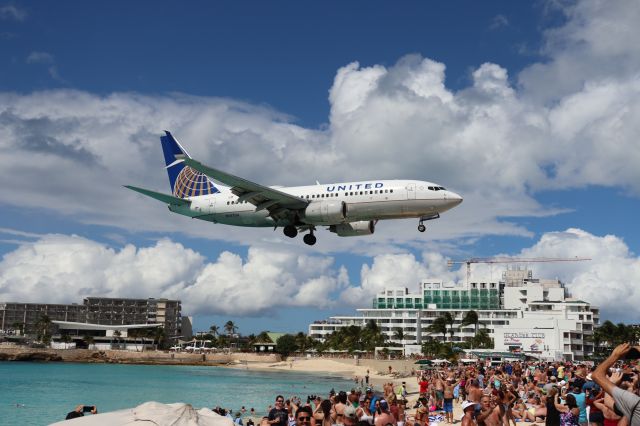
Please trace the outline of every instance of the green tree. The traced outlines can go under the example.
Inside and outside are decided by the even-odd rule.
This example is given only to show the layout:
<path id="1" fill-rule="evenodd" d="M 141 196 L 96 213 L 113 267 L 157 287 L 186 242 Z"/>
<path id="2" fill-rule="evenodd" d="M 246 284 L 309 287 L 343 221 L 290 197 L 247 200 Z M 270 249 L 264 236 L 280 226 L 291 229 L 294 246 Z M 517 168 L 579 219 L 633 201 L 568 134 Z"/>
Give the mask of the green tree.
<path id="1" fill-rule="evenodd" d="M 298 346 L 296 342 L 296 337 L 290 334 L 285 334 L 277 339 L 276 344 L 276 352 L 280 354 L 284 357 L 286 357 L 290 354 L 295 352 L 298 350 Z"/>
<path id="2" fill-rule="evenodd" d="M 209 329 L 211 333 L 213 336 L 217 336 L 219 333 L 219 328 L 218 326 L 214 324 L 215 325 L 211 325 Z"/>
<path id="3" fill-rule="evenodd" d="M 229 337 L 232 337 L 234 335 L 238 328 L 233 321 L 230 320 L 226 322 L 224 326 L 225 331 Z"/>
<path id="4" fill-rule="evenodd" d="M 71 336 L 67 333 L 61 333 L 60 341 L 61 340 L 64 344 L 65 342 L 65 349 L 68 349 L 68 344 L 72 342 L 72 340 Z"/>
<path id="5" fill-rule="evenodd" d="M 470 343 L 472 344 L 474 348 L 487 349 L 494 349 L 494 344 L 493 340 L 485 329 L 482 329 L 477 332 L 475 336 L 471 339 Z"/>
<path id="6" fill-rule="evenodd" d="M 462 320 L 462 321 L 459 327 L 460 329 L 466 326 L 470 325 L 474 325 L 474 330 L 476 335 L 478 333 L 479 319 L 478 313 L 474 310 L 470 310 L 466 312 L 466 313 Z"/>
<path id="7" fill-rule="evenodd" d="M 394 331 L 394 335 L 393 333 L 394 340 L 396 340 L 400 341 L 400 344 L 405 338 L 405 334 L 402 328 L 395 328 Z"/>
<path id="8" fill-rule="evenodd" d="M 428 326 L 426 330 L 431 334 L 443 334 L 443 342 L 447 341 L 446 340 L 446 334 L 448 330 L 447 323 L 447 318 L 444 316 L 439 316 L 434 320 L 432 324 Z"/>
<path id="9" fill-rule="evenodd" d="M 117 347 L 119 348 L 120 340 L 122 334 L 120 330 L 115 330 L 113 334 L 113 337 L 115 337 Z"/>
<path id="10" fill-rule="evenodd" d="M 39 341 L 46 344 L 50 343 L 51 339 L 51 330 L 52 322 L 48 315 L 44 314 L 43 313 L 35 323 L 35 329 L 38 342 Z"/>
<path id="11" fill-rule="evenodd" d="M 18 330 L 20 335 L 24 335 L 24 331 L 25 325 L 23 322 L 15 322 L 11 325 L 14 330 Z"/>
<path id="12" fill-rule="evenodd" d="M 88 348 L 92 348 L 90 347 L 94 344 L 94 340 L 93 336 L 86 334 L 88 335 L 83 336 L 83 340 L 86 344 Z"/>
<path id="13" fill-rule="evenodd" d="M 437 356 L 441 349 L 442 343 L 430 337 L 428 337 L 426 341 L 423 343 L 422 348 L 422 353 L 427 356 Z"/>

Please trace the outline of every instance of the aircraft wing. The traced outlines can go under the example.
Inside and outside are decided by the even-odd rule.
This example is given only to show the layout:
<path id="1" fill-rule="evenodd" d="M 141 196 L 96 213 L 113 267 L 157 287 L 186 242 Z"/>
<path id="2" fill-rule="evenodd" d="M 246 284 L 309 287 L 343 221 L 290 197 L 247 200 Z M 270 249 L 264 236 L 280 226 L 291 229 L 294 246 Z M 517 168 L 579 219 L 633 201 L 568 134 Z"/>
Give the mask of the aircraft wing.
<path id="1" fill-rule="evenodd" d="M 134 186 L 124 185 L 127 188 L 142 194 L 163 202 L 167 204 L 176 205 L 187 205 L 191 203 L 191 201 L 187 199 L 184 199 L 161 193 L 137 187 Z"/>
<path id="2" fill-rule="evenodd" d="M 309 203 L 307 199 L 302 199 L 275 189 L 267 187 L 208 166 L 203 165 L 199 162 L 185 156 L 176 156 L 176 158 L 183 160 L 186 165 L 200 172 L 221 183 L 231 187 L 231 192 L 238 196 L 240 201 L 246 201 L 256 206 L 258 210 L 267 209 L 271 214 L 275 216 L 283 210 L 297 210 L 306 208 Z"/>

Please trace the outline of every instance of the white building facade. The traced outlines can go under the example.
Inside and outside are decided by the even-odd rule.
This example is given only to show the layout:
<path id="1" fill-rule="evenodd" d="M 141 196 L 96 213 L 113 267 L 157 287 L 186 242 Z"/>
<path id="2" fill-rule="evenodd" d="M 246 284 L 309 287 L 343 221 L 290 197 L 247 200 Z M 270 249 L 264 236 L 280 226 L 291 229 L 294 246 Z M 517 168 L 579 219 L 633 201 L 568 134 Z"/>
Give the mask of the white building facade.
<path id="1" fill-rule="evenodd" d="M 420 345 L 427 339 L 434 339 L 461 342 L 471 339 L 475 334 L 475 325 L 460 327 L 464 317 L 469 310 L 477 311 L 479 319 L 479 329 L 485 329 L 493 339 L 496 351 L 508 351 L 529 354 L 545 359 L 582 360 L 593 352 L 591 338 L 595 326 L 599 325 L 599 310 L 586 302 L 572 299 L 559 280 L 534 279 L 529 269 L 512 269 L 504 272 L 501 280 L 491 281 L 473 281 L 463 284 L 446 283 L 439 280 L 426 280 L 420 283 L 420 293 L 412 293 L 402 287 L 387 288 L 376 295 L 372 308 L 357 309 L 358 315 L 350 316 L 336 316 L 324 321 L 316 321 L 309 325 L 309 335 L 321 341 L 339 328 L 352 325 L 365 326 L 368 321 L 374 320 L 389 341 L 403 345 Z M 445 312 L 449 312 L 453 318 L 453 337 L 433 334 L 426 329 Z M 401 330 L 402 339 L 398 339 L 398 330 Z"/>

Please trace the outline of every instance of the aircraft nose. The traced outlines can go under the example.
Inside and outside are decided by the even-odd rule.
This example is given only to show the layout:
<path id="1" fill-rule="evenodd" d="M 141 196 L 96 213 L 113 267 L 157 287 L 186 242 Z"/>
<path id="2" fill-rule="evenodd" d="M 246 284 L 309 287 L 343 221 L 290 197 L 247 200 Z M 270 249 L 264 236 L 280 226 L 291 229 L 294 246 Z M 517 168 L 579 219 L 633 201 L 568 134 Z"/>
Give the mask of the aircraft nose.
<path id="1" fill-rule="evenodd" d="M 461 202 L 462 204 L 463 198 L 458 194 L 453 192 L 449 192 L 447 199 L 455 203 L 454 206 L 459 205 Z"/>

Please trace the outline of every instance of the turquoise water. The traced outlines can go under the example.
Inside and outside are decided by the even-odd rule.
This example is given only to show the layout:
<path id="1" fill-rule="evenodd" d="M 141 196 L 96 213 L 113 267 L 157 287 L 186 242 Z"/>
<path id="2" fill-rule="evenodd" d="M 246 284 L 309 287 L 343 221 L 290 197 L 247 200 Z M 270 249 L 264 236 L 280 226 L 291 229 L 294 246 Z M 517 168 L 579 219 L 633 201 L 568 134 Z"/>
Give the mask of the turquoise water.
<path id="1" fill-rule="evenodd" d="M 274 401 L 277 394 L 281 394 L 288 398 L 294 394 L 303 399 L 312 394 L 327 395 L 331 388 L 349 390 L 353 383 L 338 376 L 305 374 L 285 371 L 277 372 L 261 372 L 213 367 L 124 365 L 116 364 L 34 363 L 26 362 L 0 362 L 0 425 L 44 425 L 64 419 L 65 415 L 79 404 L 96 405 L 101 412 L 133 407 L 143 402 L 152 400 L 165 403 L 188 402 L 197 408 L 218 406 L 238 410 L 244 405 L 247 410 L 254 406 L 258 414 L 263 414 Z"/>

